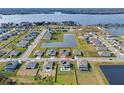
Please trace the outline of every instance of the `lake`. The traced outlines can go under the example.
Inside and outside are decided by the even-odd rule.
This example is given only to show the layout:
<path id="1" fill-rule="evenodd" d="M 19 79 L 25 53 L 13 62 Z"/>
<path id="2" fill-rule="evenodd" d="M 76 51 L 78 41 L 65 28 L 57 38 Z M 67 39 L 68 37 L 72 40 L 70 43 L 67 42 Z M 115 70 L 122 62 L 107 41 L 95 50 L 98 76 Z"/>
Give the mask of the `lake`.
<path id="1" fill-rule="evenodd" d="M 0 19 L 0 23 L 4 23 L 11 22 L 19 23 L 23 21 L 35 22 L 44 21 L 58 22 L 67 21 L 74 21 L 83 25 L 101 24 L 116 23 L 124 23 L 124 14 L 114 14 L 106 15 L 108 14 L 103 15 L 95 14 L 97 15 L 85 14 L 66 14 L 56 13 L 54 14 L 33 14 L 17 15 L 1 15 L 2 19 Z M 111 28 L 110 31 L 111 33 L 112 31 L 112 34 L 117 34 L 117 36 L 119 32 L 119 35 L 124 35 L 124 29 L 119 29 L 113 30 L 111 31 Z"/>
<path id="2" fill-rule="evenodd" d="M 102 71 L 107 79 L 110 85 L 124 85 L 124 65 L 101 65 L 100 67 Z"/>

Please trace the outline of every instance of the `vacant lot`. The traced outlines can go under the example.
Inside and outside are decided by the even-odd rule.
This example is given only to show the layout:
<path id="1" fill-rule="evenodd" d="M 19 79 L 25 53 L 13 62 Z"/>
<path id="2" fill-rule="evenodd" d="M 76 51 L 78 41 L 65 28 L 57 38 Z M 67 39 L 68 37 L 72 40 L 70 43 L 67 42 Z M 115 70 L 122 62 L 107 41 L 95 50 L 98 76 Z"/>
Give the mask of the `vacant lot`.
<path id="1" fill-rule="evenodd" d="M 95 72 L 90 71 L 92 72 L 86 71 L 81 71 L 83 72 L 77 71 L 77 73 L 79 85 L 95 85 L 99 84 L 94 73 Z"/>
<path id="2" fill-rule="evenodd" d="M 23 77 L 28 76 L 35 76 L 37 74 L 38 68 L 36 69 L 26 69 L 26 62 L 19 70 L 17 74 L 19 76 L 25 76 Z"/>
<path id="3" fill-rule="evenodd" d="M 88 44 L 85 40 L 81 39 L 79 39 L 79 41 L 81 44 L 84 51 L 84 55 L 88 57 L 99 57 L 99 55 L 97 53 L 96 49 L 92 44 Z"/>
<path id="4" fill-rule="evenodd" d="M 5 66 L 5 63 L 4 62 L 0 62 L 0 72 L 2 72 Z"/>

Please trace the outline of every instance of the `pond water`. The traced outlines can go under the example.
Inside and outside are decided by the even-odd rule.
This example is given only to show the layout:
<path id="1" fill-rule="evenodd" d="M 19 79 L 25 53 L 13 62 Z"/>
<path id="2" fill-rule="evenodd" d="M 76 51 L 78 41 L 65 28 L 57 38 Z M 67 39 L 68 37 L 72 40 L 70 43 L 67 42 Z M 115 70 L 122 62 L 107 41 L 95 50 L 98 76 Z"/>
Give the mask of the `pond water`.
<path id="1" fill-rule="evenodd" d="M 105 76 L 110 84 L 111 85 L 124 85 L 124 65 L 101 65 L 100 67 Z"/>
<path id="2" fill-rule="evenodd" d="M 53 42 L 47 43 L 43 43 L 41 47 L 46 48 L 54 48 L 52 47 L 57 48 L 62 48 L 75 47 L 77 46 L 77 41 L 76 43 L 75 36 L 72 34 L 64 34 L 64 38 L 63 42 Z"/>

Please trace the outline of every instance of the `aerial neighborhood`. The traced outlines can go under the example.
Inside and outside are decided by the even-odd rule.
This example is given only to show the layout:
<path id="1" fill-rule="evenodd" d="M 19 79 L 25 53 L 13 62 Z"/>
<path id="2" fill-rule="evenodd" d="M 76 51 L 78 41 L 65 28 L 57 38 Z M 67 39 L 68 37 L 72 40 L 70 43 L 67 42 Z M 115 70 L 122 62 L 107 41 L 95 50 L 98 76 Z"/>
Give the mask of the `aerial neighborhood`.
<path id="1" fill-rule="evenodd" d="M 97 84 L 95 85 L 104 84 L 109 84 L 108 80 L 105 77 L 102 71 L 100 70 L 99 72 L 99 65 L 113 64 L 113 61 L 118 59 L 120 61 L 124 59 L 124 39 L 121 37 L 113 36 L 109 33 L 103 29 L 97 26 L 91 26 L 65 25 L 59 23 L 53 24 L 48 24 L 43 25 L 39 23 L 23 22 L 20 23 L 2 23 L 0 29 L 0 77 L 3 77 L 0 81 L 4 84 L 17 84 L 19 85 L 24 84 L 29 84 L 52 85 L 82 85 L 86 84 L 90 85 Z M 2 81 L 4 77 L 4 79 L 7 82 L 2 82 Z M 101 79 L 98 78 L 100 77 Z"/>

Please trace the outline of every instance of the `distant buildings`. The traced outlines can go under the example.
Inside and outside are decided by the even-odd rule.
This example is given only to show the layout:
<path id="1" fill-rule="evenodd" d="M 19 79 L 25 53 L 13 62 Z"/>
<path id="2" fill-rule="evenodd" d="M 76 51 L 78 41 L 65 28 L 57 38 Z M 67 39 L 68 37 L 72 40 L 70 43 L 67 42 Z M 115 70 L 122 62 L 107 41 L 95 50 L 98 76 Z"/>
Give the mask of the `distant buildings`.
<path id="1" fill-rule="evenodd" d="M 35 38 L 37 38 L 35 37 L 39 34 L 37 32 L 33 32 L 23 38 L 16 46 L 20 48 L 27 48 L 31 41 Z"/>

